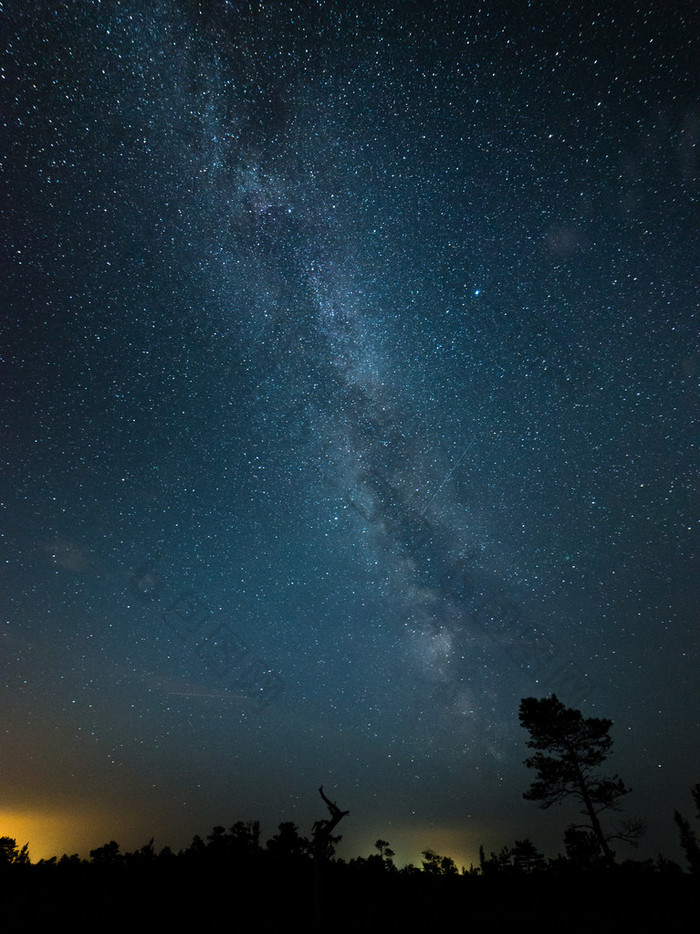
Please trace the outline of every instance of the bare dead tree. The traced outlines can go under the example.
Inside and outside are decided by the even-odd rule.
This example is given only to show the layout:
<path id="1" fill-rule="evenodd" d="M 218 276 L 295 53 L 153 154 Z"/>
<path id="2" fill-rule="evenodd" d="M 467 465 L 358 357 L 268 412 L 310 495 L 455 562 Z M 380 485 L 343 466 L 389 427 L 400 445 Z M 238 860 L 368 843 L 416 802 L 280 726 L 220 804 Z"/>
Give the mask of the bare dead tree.
<path id="1" fill-rule="evenodd" d="M 324 794 L 322 785 L 319 792 L 330 813 L 330 818 L 325 818 L 315 822 L 312 831 L 312 847 L 314 859 L 314 930 L 320 933 L 323 929 L 323 871 L 325 865 L 334 852 L 334 846 L 342 837 L 333 835 L 333 831 L 342 819 L 349 814 L 349 811 L 343 811 Z"/>
<path id="2" fill-rule="evenodd" d="M 321 819 L 313 824 L 313 850 L 315 859 L 328 859 L 332 854 L 334 845 L 341 837 L 333 837 L 332 832 L 343 817 L 348 815 L 350 811 L 343 811 L 324 794 L 322 785 L 319 792 L 330 813 L 330 819 Z"/>

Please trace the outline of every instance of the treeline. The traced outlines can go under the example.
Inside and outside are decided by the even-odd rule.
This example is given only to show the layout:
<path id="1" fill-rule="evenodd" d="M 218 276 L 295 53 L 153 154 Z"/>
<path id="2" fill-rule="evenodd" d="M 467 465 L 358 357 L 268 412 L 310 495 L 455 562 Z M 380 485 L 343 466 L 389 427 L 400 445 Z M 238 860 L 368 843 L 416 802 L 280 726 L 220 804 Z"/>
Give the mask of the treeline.
<path id="1" fill-rule="evenodd" d="M 318 789 L 329 815 L 315 822 L 308 837 L 292 822 L 281 822 L 276 833 L 262 844 L 259 821 L 239 821 L 228 828 L 217 826 L 203 838 L 197 835 L 184 850 L 156 849 L 153 840 L 133 852 L 123 852 L 116 840 L 92 850 L 88 860 L 72 854 L 31 863 L 26 843 L 21 849 L 13 838 L 0 837 L 0 884 L 4 922 L 15 921 L 33 929 L 64 916 L 77 931 L 98 924 L 103 931 L 150 927 L 221 926 L 262 931 L 409 932 L 449 925 L 479 924 L 494 930 L 555 931 L 686 930 L 685 915 L 697 916 L 700 896 L 700 846 L 690 822 L 676 810 L 675 818 L 689 871 L 667 858 L 617 861 L 614 841 L 635 846 L 645 830 L 642 820 L 604 821 L 607 813 L 620 811 L 620 800 L 630 792 L 619 777 L 599 771 L 611 748 L 610 720 L 583 717 L 580 711 L 567 708 L 553 695 L 545 699 L 524 698 L 519 719 L 530 735 L 527 745 L 535 753 L 524 762 L 537 776 L 523 796 L 545 808 L 568 799 L 579 804 L 581 819 L 564 830 L 564 853 L 548 860 L 528 838 L 487 855 L 481 847 L 478 864 L 459 868 L 452 858 L 426 849 L 420 865 L 396 866 L 389 841 L 378 839 L 371 854 L 346 861 L 336 856 L 338 824 L 349 814 Z M 700 787 L 691 789 L 700 819 Z"/>
<path id="2" fill-rule="evenodd" d="M 288 873 L 323 862 L 326 867 L 338 867 L 350 875 L 380 877 L 399 875 L 415 879 L 422 877 L 442 877 L 497 878 L 547 876 L 572 876 L 593 872 L 600 874 L 610 869 L 584 838 L 569 830 L 565 835 L 565 853 L 547 859 L 530 839 L 516 840 L 513 845 L 486 854 L 482 845 L 479 849 L 479 863 L 459 867 L 454 859 L 429 849 L 423 851 L 420 865 L 410 864 L 398 868 L 394 861 L 394 852 L 387 841 L 378 838 L 371 854 L 346 860 L 335 856 L 334 848 L 321 858 L 316 852 L 314 840 L 301 834 L 297 825 L 292 822 L 280 823 L 277 832 L 262 845 L 259 821 L 239 821 L 230 827 L 216 826 L 204 838 L 196 834 L 189 846 L 176 852 L 168 846 L 156 850 L 153 839 L 135 851 L 122 851 L 120 844 L 113 840 L 91 851 L 88 860 L 76 854 L 57 856 L 31 863 L 27 843 L 20 850 L 14 838 L 0 837 L 0 871 L 6 881 L 12 871 L 45 873 L 54 869 L 63 873 L 82 871 L 98 873 L 108 870 L 128 871 L 181 869 L 187 871 L 198 869 L 267 874 Z M 700 877 L 700 865 L 693 861 L 686 870 L 677 862 L 660 855 L 655 859 L 626 859 L 613 865 L 613 874 L 681 876 L 689 874 Z M 686 826 L 685 831 L 695 841 L 694 833 Z"/>
<path id="3" fill-rule="evenodd" d="M 599 861 L 581 863 L 577 853 L 546 859 L 529 840 L 520 840 L 496 853 L 481 852 L 478 866 L 458 867 L 451 858 L 426 849 L 420 865 L 396 866 L 389 842 L 377 839 L 373 853 L 346 861 L 330 853 L 323 857 L 316 851 L 313 837 L 304 837 L 295 824 L 285 821 L 263 845 L 258 821 L 240 822 L 227 829 L 217 825 L 206 837 L 195 836 L 188 848 L 175 852 L 168 847 L 156 849 L 153 842 L 127 853 L 113 840 L 91 851 L 89 860 L 70 855 L 30 863 L 25 846 L 20 850 L 9 837 L 0 841 L 0 884 L 4 918 L 36 930 L 62 916 L 78 931 L 97 924 L 104 931 L 152 927 L 158 929 L 228 925 L 232 930 L 365 932 L 424 931 L 435 926 L 477 924 L 496 931 L 516 926 L 521 931 L 562 931 L 675 930 L 673 921 L 688 911 L 697 912 L 698 878 L 670 860 L 626 860 L 610 868 Z"/>

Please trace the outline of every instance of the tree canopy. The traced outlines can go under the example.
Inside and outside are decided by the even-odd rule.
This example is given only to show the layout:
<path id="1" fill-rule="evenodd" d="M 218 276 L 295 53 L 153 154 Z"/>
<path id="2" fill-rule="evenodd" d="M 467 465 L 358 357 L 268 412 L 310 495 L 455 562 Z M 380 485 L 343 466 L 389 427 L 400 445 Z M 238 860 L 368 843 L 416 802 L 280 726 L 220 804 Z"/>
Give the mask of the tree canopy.
<path id="1" fill-rule="evenodd" d="M 583 806 L 581 813 L 588 817 L 588 824 L 573 824 L 570 831 L 592 835 L 604 861 L 612 864 L 614 855 L 609 846 L 609 841 L 616 838 L 635 844 L 645 829 L 640 822 L 631 822 L 615 833 L 604 833 L 598 815 L 605 810 L 620 810 L 619 800 L 630 791 L 617 775 L 607 776 L 596 772 L 611 752 L 612 740 L 609 734 L 612 723 L 609 719 L 584 717 L 581 711 L 566 707 L 554 694 L 541 699 L 531 697 L 522 699 L 519 714 L 520 723 L 530 733 L 529 748 L 537 750 L 534 755 L 525 760 L 525 764 L 536 771 L 537 777 L 523 795 L 525 799 L 539 802 L 543 809 L 572 798 Z"/>

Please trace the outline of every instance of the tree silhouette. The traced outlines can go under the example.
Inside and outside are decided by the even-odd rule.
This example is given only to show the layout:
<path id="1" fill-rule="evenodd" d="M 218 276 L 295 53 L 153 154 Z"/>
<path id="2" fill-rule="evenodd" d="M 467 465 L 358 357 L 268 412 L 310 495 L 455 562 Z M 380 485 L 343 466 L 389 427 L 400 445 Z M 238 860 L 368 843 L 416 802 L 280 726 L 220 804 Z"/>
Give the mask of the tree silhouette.
<path id="1" fill-rule="evenodd" d="M 458 869 L 452 857 L 442 856 L 430 849 L 427 849 L 422 852 L 423 859 L 422 864 L 423 871 L 431 875 L 458 875 Z"/>
<path id="2" fill-rule="evenodd" d="M 330 818 L 324 819 L 314 822 L 312 830 L 312 847 L 314 858 L 314 926 L 316 931 L 321 931 L 323 927 L 324 902 L 323 895 L 323 874 L 324 864 L 333 856 L 335 844 L 342 838 L 338 836 L 333 836 L 332 832 L 343 817 L 348 815 L 350 811 L 343 811 L 324 794 L 322 785 L 319 792 L 330 813 Z"/>
<path id="3" fill-rule="evenodd" d="M 534 872 L 543 870 L 546 866 L 545 858 L 537 849 L 534 844 L 528 837 L 522 840 L 516 840 L 511 855 L 513 867 L 517 872 Z"/>
<path id="4" fill-rule="evenodd" d="M 482 844 L 479 848 L 479 870 L 482 875 L 487 876 L 507 870 L 511 866 L 512 850 L 508 847 L 503 847 L 497 855 L 493 850 L 487 858 Z"/>
<path id="5" fill-rule="evenodd" d="M 113 840 L 100 847 L 90 851 L 90 857 L 93 863 L 103 865 L 111 865 L 119 862 L 122 858 L 120 851 L 120 845 Z"/>
<path id="6" fill-rule="evenodd" d="M 379 857 L 383 864 L 387 869 L 394 870 L 396 869 L 393 859 L 395 853 L 389 844 L 389 842 L 380 838 L 375 843 L 375 847 L 378 851 Z"/>
<path id="7" fill-rule="evenodd" d="M 488 876 L 497 873 L 529 873 L 546 869 L 546 862 L 544 857 L 537 849 L 534 844 L 528 837 L 522 840 L 516 840 L 512 848 L 507 846 L 503 847 L 498 854 L 492 851 L 487 859 L 482 844 L 479 849 L 480 864 L 479 868 L 480 874 Z"/>
<path id="8" fill-rule="evenodd" d="M 28 843 L 25 843 L 21 849 L 18 847 L 15 839 L 7 836 L 4 836 L 0 838 L 0 865 L 26 865 L 30 863 L 28 852 Z"/>
<path id="9" fill-rule="evenodd" d="M 290 821 L 279 823 L 278 833 L 268 840 L 266 844 L 267 852 L 275 859 L 290 861 L 297 861 L 308 855 L 310 848 L 310 843 L 308 839 L 300 835 L 298 826 Z"/>
<path id="10" fill-rule="evenodd" d="M 316 859 L 329 859 L 334 853 L 334 845 L 342 838 L 338 836 L 333 836 L 332 832 L 343 817 L 348 815 L 350 811 L 343 811 L 325 795 L 321 785 L 319 792 L 330 813 L 330 819 L 322 819 L 313 823 L 313 851 Z"/>
<path id="11" fill-rule="evenodd" d="M 572 797 L 583 806 L 581 813 L 588 817 L 589 824 L 572 825 L 573 830 L 591 833 L 607 866 L 614 864 L 614 854 L 609 845 L 611 839 L 622 839 L 635 845 L 645 828 L 641 822 L 628 822 L 619 832 L 604 834 L 598 814 L 606 810 L 620 810 L 619 799 L 630 791 L 617 775 L 610 777 L 597 774 L 595 770 L 604 762 L 611 750 L 612 740 L 609 733 L 613 721 L 599 718 L 584 718 L 580 711 L 565 707 L 554 694 L 541 700 L 533 697 L 522 699 L 519 714 L 520 724 L 531 733 L 528 747 L 537 750 L 536 754 L 525 760 L 526 767 L 536 769 L 537 778 L 523 795 L 525 799 L 540 802 L 540 807 L 546 808 Z"/>
<path id="12" fill-rule="evenodd" d="M 693 874 L 700 874 L 700 846 L 697 837 L 688 820 L 676 809 L 674 812 L 674 818 L 679 830 L 681 846 L 688 862 L 690 869 Z M 700 782 L 690 790 L 697 808 L 697 815 L 700 820 Z"/>
<path id="13" fill-rule="evenodd" d="M 243 863 L 259 856 L 260 825 L 258 821 L 238 821 L 227 832 L 223 826 L 219 825 L 215 826 L 207 837 L 207 849 L 209 856 L 219 860 L 224 860 L 228 862 Z"/>

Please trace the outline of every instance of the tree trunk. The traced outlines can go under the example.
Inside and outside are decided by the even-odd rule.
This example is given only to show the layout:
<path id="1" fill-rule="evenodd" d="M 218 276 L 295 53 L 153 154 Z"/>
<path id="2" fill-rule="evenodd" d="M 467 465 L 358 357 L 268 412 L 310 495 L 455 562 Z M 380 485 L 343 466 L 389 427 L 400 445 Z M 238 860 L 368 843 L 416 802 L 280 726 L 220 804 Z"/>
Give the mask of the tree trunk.
<path id="1" fill-rule="evenodd" d="M 572 760 L 576 774 L 583 802 L 591 823 L 591 827 L 600 847 L 604 860 L 608 866 L 614 866 L 614 857 L 606 839 L 589 795 L 585 779 L 582 773 L 577 758 L 572 751 Z"/>

